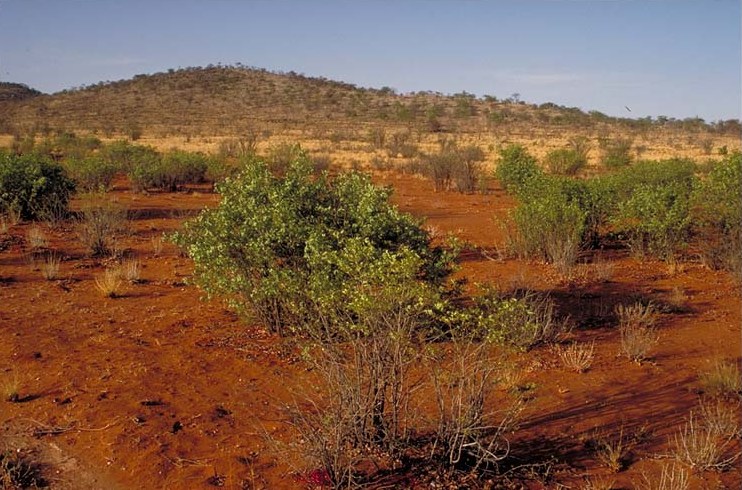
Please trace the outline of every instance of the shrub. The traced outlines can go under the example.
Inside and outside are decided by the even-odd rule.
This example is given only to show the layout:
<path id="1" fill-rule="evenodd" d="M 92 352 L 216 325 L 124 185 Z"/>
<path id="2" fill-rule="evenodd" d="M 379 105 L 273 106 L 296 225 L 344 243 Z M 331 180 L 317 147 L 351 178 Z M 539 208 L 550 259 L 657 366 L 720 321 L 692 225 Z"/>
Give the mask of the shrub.
<path id="1" fill-rule="evenodd" d="M 613 140 L 609 139 L 602 139 L 599 141 L 602 152 L 602 156 L 601 161 L 602 165 L 609 169 L 619 169 L 630 165 L 633 159 L 631 155 L 631 148 L 633 143 L 630 139 L 618 138 Z"/>
<path id="2" fill-rule="evenodd" d="M 69 158 L 63 163 L 69 174 L 76 183 L 78 189 L 88 192 L 101 191 L 105 191 L 109 189 L 114 178 L 119 169 L 115 163 L 98 155 L 81 158 Z"/>
<path id="3" fill-rule="evenodd" d="M 538 165 L 536 160 L 522 145 L 512 144 L 500 150 L 495 175 L 502 185 L 507 191 L 517 195 L 522 193 L 532 184 L 543 177 L 543 171 Z"/>
<path id="4" fill-rule="evenodd" d="M 465 193 L 472 193 L 477 189 L 482 177 L 482 163 L 485 156 L 483 151 L 475 145 L 470 145 L 460 148 L 455 141 L 441 140 L 441 150 L 437 153 L 424 157 L 422 163 L 422 173 L 433 181 L 437 191 L 450 189 L 452 181 L 458 192 Z"/>
<path id="5" fill-rule="evenodd" d="M 704 260 L 710 267 L 733 271 L 738 278 L 742 272 L 742 204 L 742 153 L 734 152 L 719 163 L 713 166 L 706 179 L 699 183 L 693 195 L 693 221 L 695 230 L 700 239 L 701 253 Z"/>
<path id="6" fill-rule="evenodd" d="M 178 150 L 173 150 L 157 158 L 152 157 L 137 161 L 134 166 L 130 177 L 135 188 L 141 190 L 152 188 L 173 192 L 183 185 L 203 182 L 208 166 L 206 156 L 200 153 L 195 153 Z"/>
<path id="7" fill-rule="evenodd" d="M 45 157 L 30 155 L 17 156 L 8 153 L 0 152 L 0 213 L 18 213 L 22 219 L 35 219 L 40 217 L 48 206 L 55 202 L 60 203 L 66 208 L 70 196 L 75 188 L 74 182 L 68 178 L 62 166 Z"/>
<path id="8" fill-rule="evenodd" d="M 136 167 L 145 167 L 157 165 L 160 155 L 153 147 L 140 145 L 136 145 L 124 140 L 119 140 L 106 145 L 101 149 L 100 154 L 109 164 L 129 174 L 130 178 Z"/>
<path id="9" fill-rule="evenodd" d="M 272 145 L 269 149 L 267 154 L 266 161 L 270 170 L 275 173 L 285 173 L 291 164 L 293 162 L 304 154 L 300 144 L 293 144 L 284 142 Z"/>
<path id="10" fill-rule="evenodd" d="M 481 295 L 476 298 L 473 306 L 466 308 L 451 308 L 441 313 L 441 320 L 453 333 L 462 332 L 482 341 L 508 345 L 521 349 L 529 349 L 540 344 L 555 341 L 569 329 L 566 321 L 557 318 L 553 302 L 549 296 L 528 291 L 520 295 L 507 296 L 487 287 Z"/>
<path id="11" fill-rule="evenodd" d="M 114 202 L 99 195 L 90 195 L 83 199 L 77 227 L 80 240 L 96 256 L 106 255 L 115 251 L 117 239 L 128 231 L 128 220 L 127 211 Z"/>
<path id="12" fill-rule="evenodd" d="M 552 174 L 563 175 L 577 175 L 587 164 L 587 158 L 585 154 L 581 154 L 577 150 L 568 148 L 558 149 L 549 152 L 546 156 L 545 161 L 547 166 Z"/>
<path id="13" fill-rule="evenodd" d="M 617 213 L 614 219 L 616 230 L 625 236 L 631 249 L 640 256 L 647 254 L 669 261 L 673 260 L 677 251 L 686 246 L 691 224 L 689 190 L 680 182 L 672 182 L 661 186 L 656 185 L 640 184 L 627 200 L 619 203 Z"/>
<path id="14" fill-rule="evenodd" d="M 324 175 L 312 178 L 312 163 L 303 155 L 288 167 L 286 176 L 274 176 L 264 162 L 257 160 L 247 163 L 241 175 L 218 186 L 223 198 L 217 208 L 203 212 L 174 235 L 173 240 L 187 251 L 195 263 L 194 281 L 210 295 L 222 295 L 230 306 L 242 312 L 255 314 L 266 326 L 280 333 L 305 327 L 319 321 L 328 332 L 335 331 L 352 316 L 353 301 L 347 296 L 356 290 L 364 290 L 380 270 L 400 270 L 400 263 L 415 268 L 415 280 L 432 285 L 440 284 L 452 268 L 451 256 L 440 248 L 429 248 L 429 237 L 416 220 L 400 212 L 389 203 L 389 191 L 374 187 L 368 177 L 355 173 L 345 174 L 333 180 Z"/>
<path id="15" fill-rule="evenodd" d="M 387 143 L 387 152 L 389 157 L 414 158 L 418 153 L 418 145 L 417 145 L 411 141 L 413 135 L 408 130 L 403 132 L 397 132 L 392 134 L 386 139 Z"/>
<path id="16" fill-rule="evenodd" d="M 587 214 L 564 190 L 558 181 L 543 181 L 543 186 L 533 187 L 510 214 L 516 229 L 515 238 L 510 245 L 520 256 L 542 259 L 565 270 L 575 263 L 583 243 Z"/>

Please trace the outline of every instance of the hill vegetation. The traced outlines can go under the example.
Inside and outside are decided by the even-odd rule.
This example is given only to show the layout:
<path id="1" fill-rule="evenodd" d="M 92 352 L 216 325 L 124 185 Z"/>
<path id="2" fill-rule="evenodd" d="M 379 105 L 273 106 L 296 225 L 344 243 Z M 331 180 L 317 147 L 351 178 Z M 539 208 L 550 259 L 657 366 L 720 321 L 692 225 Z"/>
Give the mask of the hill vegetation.
<path id="1" fill-rule="evenodd" d="M 47 96 L 19 84 L 0 84 L 0 131 L 9 134 L 50 133 L 54 131 L 83 131 L 107 136 L 118 135 L 163 137 L 172 136 L 236 136 L 252 131 L 284 131 L 311 127 L 321 131 L 352 127 L 363 130 L 368 126 L 396 126 L 431 133 L 446 132 L 547 135 L 566 131 L 605 132 L 611 129 L 636 135 L 652 132 L 691 133 L 705 135 L 739 135 L 740 121 L 732 120 L 710 124 L 699 118 L 676 119 L 665 117 L 635 119 L 610 117 L 602 113 L 548 103 L 539 105 L 526 104 L 517 93 L 504 98 L 491 95 L 479 97 L 467 92 L 448 95 L 432 92 L 401 94 L 388 87 L 377 89 L 361 88 L 352 84 L 307 76 L 293 72 L 283 73 L 242 66 L 210 65 L 206 67 L 192 67 L 147 75 L 137 75 L 131 79 L 74 88 Z"/>

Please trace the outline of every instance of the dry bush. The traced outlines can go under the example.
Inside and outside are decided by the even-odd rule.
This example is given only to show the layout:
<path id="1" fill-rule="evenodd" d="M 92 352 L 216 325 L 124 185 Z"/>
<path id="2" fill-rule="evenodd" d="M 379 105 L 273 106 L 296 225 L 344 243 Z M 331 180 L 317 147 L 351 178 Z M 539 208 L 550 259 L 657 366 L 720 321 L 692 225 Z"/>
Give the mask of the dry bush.
<path id="1" fill-rule="evenodd" d="M 437 427 L 431 456 L 449 467 L 461 467 L 475 471 L 484 468 L 491 469 L 508 456 L 510 448 L 506 435 L 513 431 L 523 404 L 518 401 L 498 414 L 487 408 L 486 402 L 497 382 L 498 363 L 492 358 L 485 344 L 464 340 L 452 342 L 450 359 L 435 359 L 432 366 L 433 380 L 437 410 Z"/>
<path id="2" fill-rule="evenodd" d="M 117 239 L 128 233 L 129 229 L 129 223 L 127 210 L 105 196 L 93 195 L 84 198 L 81 206 L 81 210 L 77 225 L 78 235 L 83 244 L 91 251 L 94 256 L 101 256 L 115 253 Z"/>
<path id="3" fill-rule="evenodd" d="M 568 369 L 580 373 L 587 371 L 591 366 L 594 356 L 594 342 L 586 343 L 579 343 L 575 342 L 566 347 L 558 349 L 558 353 L 563 365 Z"/>
<path id="4" fill-rule="evenodd" d="M 619 322 L 619 327 L 623 327 L 628 325 L 632 325 L 642 327 L 653 327 L 656 320 L 657 311 L 653 303 L 644 303 L 637 301 L 630 305 L 622 304 L 615 305 L 614 312 Z"/>
<path id="5" fill-rule="evenodd" d="M 722 360 L 716 360 L 709 370 L 701 373 L 699 378 L 703 391 L 710 396 L 721 397 L 739 397 L 742 392 L 742 381 L 740 378 L 740 370 L 737 362 Z"/>
<path id="6" fill-rule="evenodd" d="M 17 402 L 20 398 L 19 392 L 21 383 L 18 375 L 14 373 L 12 376 L 7 375 L 0 385 L 0 394 L 2 394 L 2 399 L 6 401 L 13 402 Z"/>
<path id="7" fill-rule="evenodd" d="M 620 326 L 621 342 L 621 352 L 629 359 L 639 363 L 647 358 L 649 351 L 659 342 L 659 335 L 654 327 L 631 323 Z"/>
<path id="8" fill-rule="evenodd" d="M 154 257 L 159 257 L 162 253 L 164 243 L 162 235 L 156 235 L 158 236 L 151 237 L 150 241 Z"/>
<path id="9" fill-rule="evenodd" d="M 598 460 L 613 472 L 619 472 L 624 468 L 628 461 L 629 455 L 635 444 L 635 439 L 628 436 L 625 432 L 623 425 L 616 436 L 598 433 L 591 439 L 590 444 L 595 455 Z"/>
<path id="10" fill-rule="evenodd" d="M 695 413 L 691 412 L 686 423 L 671 439 L 672 454 L 676 460 L 688 465 L 692 468 L 700 471 L 709 470 L 723 470 L 731 466 L 739 456 L 739 452 L 729 454 L 733 448 L 737 434 L 727 435 L 721 434 L 698 418 Z"/>
<path id="11" fill-rule="evenodd" d="M 586 476 L 580 489 L 583 490 L 613 490 L 615 483 L 615 479 L 604 477 L 594 477 Z"/>
<path id="12" fill-rule="evenodd" d="M 48 482 L 43 478 L 41 465 L 36 461 L 31 452 L 18 448 L 14 450 L 8 448 L 0 452 L 0 488 L 7 490 L 38 488 L 43 488 L 48 486 Z"/>
<path id="13" fill-rule="evenodd" d="M 739 402 L 730 405 L 719 400 L 714 403 L 701 403 L 699 407 L 699 414 L 706 429 L 723 437 L 730 436 L 740 435 L 739 416 L 739 410 L 740 406 Z"/>
<path id="14" fill-rule="evenodd" d="M 650 478 L 647 474 L 643 473 L 642 476 L 643 481 L 637 486 L 640 490 L 688 490 L 690 487 L 690 473 L 674 461 L 668 464 L 663 464 L 659 479 Z"/>
<path id="15" fill-rule="evenodd" d="M 605 283 L 609 282 L 613 279 L 615 272 L 615 265 L 612 263 L 603 259 L 597 259 L 592 262 L 591 267 L 592 275 L 596 281 Z"/>

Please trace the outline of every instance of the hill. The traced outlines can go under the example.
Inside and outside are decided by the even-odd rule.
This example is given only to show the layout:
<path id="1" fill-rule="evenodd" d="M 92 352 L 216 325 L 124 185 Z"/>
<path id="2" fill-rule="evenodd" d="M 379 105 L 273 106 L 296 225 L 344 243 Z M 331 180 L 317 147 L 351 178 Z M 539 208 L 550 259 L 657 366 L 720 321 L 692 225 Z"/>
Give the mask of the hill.
<path id="1" fill-rule="evenodd" d="M 5 82 L 0 82 L 0 102 L 5 101 L 16 101 L 29 99 L 43 94 L 39 91 L 31 88 L 24 84 Z"/>
<path id="2" fill-rule="evenodd" d="M 203 68 L 185 68 L 71 89 L 46 96 L 19 84 L 0 84 L 0 131 L 7 134 L 48 133 L 52 131 L 74 131 L 93 132 L 108 136 L 119 134 L 143 134 L 154 137 L 210 135 L 225 136 L 243 134 L 248 131 L 364 128 L 369 125 L 399 126 L 426 132 L 450 132 L 469 133 L 492 132 L 504 134 L 532 133 L 536 136 L 547 136 L 556 131 L 600 132 L 616 130 L 643 133 L 656 130 L 739 135 L 739 121 L 728 121 L 711 124 L 697 118 L 678 120 L 663 117 L 638 119 L 614 118 L 596 111 L 585 112 L 578 108 L 561 106 L 550 103 L 540 105 L 526 104 L 515 95 L 505 99 L 490 96 L 478 97 L 466 92 L 451 95 L 429 92 L 398 94 L 391 88 L 369 89 L 346 83 L 289 72 L 279 73 L 251 67 L 211 65 Z"/>

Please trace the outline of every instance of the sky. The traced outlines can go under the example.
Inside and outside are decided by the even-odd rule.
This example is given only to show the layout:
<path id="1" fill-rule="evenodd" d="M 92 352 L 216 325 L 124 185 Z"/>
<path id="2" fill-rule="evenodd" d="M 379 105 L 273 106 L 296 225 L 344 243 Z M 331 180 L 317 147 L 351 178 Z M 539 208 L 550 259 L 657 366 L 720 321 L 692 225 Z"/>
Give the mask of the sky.
<path id="1" fill-rule="evenodd" d="M 102 81 L 113 81 L 181 67 L 239 63 L 276 71 L 291 71 L 377 88 L 389 86 L 403 93 L 428 90 L 450 94 L 462 92 L 506 98 L 517 92 L 522 100 L 532 103 L 548 102 L 625 117 L 701 117 L 710 122 L 742 117 L 741 0 L 217 0 L 0 0 L 0 81 L 21 82 L 47 93 Z"/>

